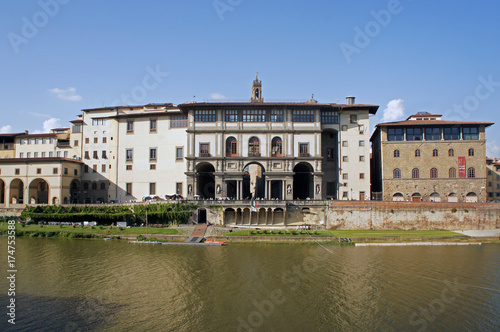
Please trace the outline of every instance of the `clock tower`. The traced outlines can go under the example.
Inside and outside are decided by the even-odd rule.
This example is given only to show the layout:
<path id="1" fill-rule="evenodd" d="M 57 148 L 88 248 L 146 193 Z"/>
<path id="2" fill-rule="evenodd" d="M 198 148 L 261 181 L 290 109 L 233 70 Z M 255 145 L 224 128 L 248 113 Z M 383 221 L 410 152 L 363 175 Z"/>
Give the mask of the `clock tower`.
<path id="1" fill-rule="evenodd" d="M 258 74 L 257 72 L 256 79 L 253 81 L 252 86 L 252 97 L 250 101 L 251 102 L 255 102 L 255 103 L 264 101 L 262 97 L 262 83 L 258 78 Z"/>

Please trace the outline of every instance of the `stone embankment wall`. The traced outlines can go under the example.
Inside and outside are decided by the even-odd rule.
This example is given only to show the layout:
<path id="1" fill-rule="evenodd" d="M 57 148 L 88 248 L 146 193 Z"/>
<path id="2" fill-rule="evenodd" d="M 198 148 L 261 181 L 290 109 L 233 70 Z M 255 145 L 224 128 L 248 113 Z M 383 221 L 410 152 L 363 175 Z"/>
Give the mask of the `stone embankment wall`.
<path id="1" fill-rule="evenodd" d="M 469 230 L 496 229 L 500 228 L 500 204 L 484 203 L 432 203 L 410 202 L 353 202 L 341 204 L 333 201 L 324 211 L 328 229 L 367 230 L 367 229 L 384 230 Z"/>

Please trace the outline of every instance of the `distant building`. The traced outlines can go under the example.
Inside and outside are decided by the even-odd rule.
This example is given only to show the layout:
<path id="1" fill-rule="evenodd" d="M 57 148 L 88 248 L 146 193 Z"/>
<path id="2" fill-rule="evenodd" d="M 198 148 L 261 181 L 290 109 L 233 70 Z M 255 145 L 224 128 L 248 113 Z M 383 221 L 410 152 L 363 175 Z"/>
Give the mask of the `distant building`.
<path id="1" fill-rule="evenodd" d="M 486 158 L 487 178 L 487 201 L 500 201 L 500 159 Z"/>
<path id="2" fill-rule="evenodd" d="M 489 122 L 446 121 L 441 119 L 441 115 L 435 115 L 427 113 L 419 113 L 409 117 L 404 121 L 377 124 L 371 139 L 373 152 L 372 169 L 372 192 L 382 192 L 382 200 L 405 201 L 478 202 L 486 202 L 485 128 L 494 124 Z"/>

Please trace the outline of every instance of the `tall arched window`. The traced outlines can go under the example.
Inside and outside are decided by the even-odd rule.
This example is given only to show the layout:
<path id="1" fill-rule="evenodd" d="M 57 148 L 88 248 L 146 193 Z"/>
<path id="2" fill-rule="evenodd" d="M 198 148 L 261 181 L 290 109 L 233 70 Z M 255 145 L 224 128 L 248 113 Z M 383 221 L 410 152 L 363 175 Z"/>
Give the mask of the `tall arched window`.
<path id="1" fill-rule="evenodd" d="M 415 151 L 415 157 L 420 157 L 420 151 L 421 150 L 417 149 Z"/>
<path id="2" fill-rule="evenodd" d="M 469 167 L 467 174 L 469 178 L 475 178 L 475 170 L 472 166 L 470 169 Z"/>
<path id="3" fill-rule="evenodd" d="M 452 168 L 449 169 L 449 178 L 456 178 L 456 169 L 452 167 Z"/>
<path id="4" fill-rule="evenodd" d="M 401 177 L 401 170 L 397 168 L 393 170 L 393 178 L 396 179 L 400 179 Z"/>
<path id="5" fill-rule="evenodd" d="M 468 151 L 468 155 L 470 156 L 474 156 L 474 149 L 472 148 L 471 147 Z"/>
<path id="6" fill-rule="evenodd" d="M 419 177 L 419 170 L 418 168 L 414 168 L 412 171 L 412 178 L 414 179 L 418 179 Z"/>
<path id="7" fill-rule="evenodd" d="M 258 138 L 256 137 L 252 137 L 249 139 L 248 154 L 249 156 L 258 157 L 260 156 L 260 143 Z"/>
<path id="8" fill-rule="evenodd" d="M 435 149 L 433 151 L 433 157 L 438 156 L 438 151 L 439 150 Z"/>
<path id="9" fill-rule="evenodd" d="M 105 190 L 106 188 L 105 182 L 101 182 L 100 185 L 100 190 Z"/>
<path id="10" fill-rule="evenodd" d="M 236 138 L 232 137 L 228 137 L 226 140 L 226 156 L 229 157 L 236 157 L 237 155 L 237 142 Z"/>
<path id="11" fill-rule="evenodd" d="M 274 137 L 272 140 L 272 147 L 271 156 L 274 157 L 282 157 L 282 139 L 279 137 Z"/>
<path id="12" fill-rule="evenodd" d="M 438 178 L 438 172 L 437 168 L 432 168 L 430 171 L 430 178 Z"/>
<path id="13" fill-rule="evenodd" d="M 93 182 L 92 185 L 92 190 L 96 190 L 97 188 L 97 183 Z"/>
<path id="14" fill-rule="evenodd" d="M 453 157 L 454 155 L 454 150 L 453 149 L 449 149 L 449 156 Z"/>
<path id="15" fill-rule="evenodd" d="M 89 185 L 88 182 L 84 182 L 83 188 L 85 189 L 83 190 L 88 190 L 89 189 Z"/>
<path id="16" fill-rule="evenodd" d="M 394 157 L 400 157 L 400 151 L 398 150 L 394 150 Z"/>

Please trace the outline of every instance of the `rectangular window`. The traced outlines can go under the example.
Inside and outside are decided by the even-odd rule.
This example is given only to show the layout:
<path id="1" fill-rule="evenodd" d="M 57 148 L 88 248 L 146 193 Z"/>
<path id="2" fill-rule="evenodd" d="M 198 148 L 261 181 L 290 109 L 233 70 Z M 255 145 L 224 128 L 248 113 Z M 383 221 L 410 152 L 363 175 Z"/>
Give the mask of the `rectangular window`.
<path id="1" fill-rule="evenodd" d="M 68 175 L 68 168 L 64 168 L 64 175 Z"/>
<path id="2" fill-rule="evenodd" d="M 157 159 L 157 149 L 155 148 L 150 148 L 150 154 L 149 152 L 150 156 L 149 154 L 150 161 L 153 161 Z"/>
<path id="3" fill-rule="evenodd" d="M 359 155 L 359 160 L 360 162 L 364 162 L 365 160 L 365 156 L 361 155 L 360 157 Z"/>
<path id="4" fill-rule="evenodd" d="M 342 160 L 344 161 L 342 162 L 348 162 L 348 156 L 343 156 Z"/>
<path id="5" fill-rule="evenodd" d="M 37 168 L 36 172 L 37 174 L 41 174 L 42 173 L 42 169 L 41 168 Z"/>
<path id="6" fill-rule="evenodd" d="M 321 111 L 321 123 L 326 124 L 337 124 L 338 122 L 338 112 L 334 111 Z"/>
<path id="7" fill-rule="evenodd" d="M 46 140 L 44 137 L 42 140 L 42 144 L 46 144 Z"/>
<path id="8" fill-rule="evenodd" d="M 242 113 L 242 121 L 245 122 L 265 122 L 266 120 L 266 111 L 264 110 L 243 110 Z"/>
<path id="9" fill-rule="evenodd" d="M 460 128 L 454 127 L 450 127 L 452 128 L 444 128 L 443 131 L 444 136 L 444 140 L 460 140 Z"/>
<path id="10" fill-rule="evenodd" d="M 97 171 L 97 165 L 93 165 L 92 169 L 93 167 L 93 173 L 96 173 Z"/>
<path id="11" fill-rule="evenodd" d="M 53 144 L 54 142 L 54 138 L 50 138 L 49 142 L 50 140 L 50 144 Z"/>
<path id="12" fill-rule="evenodd" d="M 53 152 L 49 152 L 49 157 L 53 157 Z"/>
<path id="13" fill-rule="evenodd" d="M 69 156 L 69 152 L 68 151 L 64 151 L 64 158 L 68 158 Z"/>
<path id="14" fill-rule="evenodd" d="M 348 145 L 348 141 L 342 141 L 342 147 L 347 147 Z"/>
<path id="15" fill-rule="evenodd" d="M 176 192 L 178 195 L 182 195 L 183 193 L 183 185 L 182 181 L 181 183 L 177 182 L 179 183 L 176 183 Z"/>
<path id="16" fill-rule="evenodd" d="M 98 137 L 94 137 L 94 144 L 98 144 Z"/>
<path id="17" fill-rule="evenodd" d="M 20 170 L 21 169 L 17 168 L 15 170 L 15 175 L 20 175 Z"/>
<path id="18" fill-rule="evenodd" d="M 407 128 L 406 131 L 406 140 L 409 141 L 421 141 L 423 138 L 423 132 L 422 128 Z"/>
<path id="19" fill-rule="evenodd" d="M 364 173 L 359 173 L 359 179 L 364 179 L 365 178 Z"/>
<path id="20" fill-rule="evenodd" d="M 156 195 L 156 183 L 150 183 L 149 186 L 149 195 Z"/>
<path id="21" fill-rule="evenodd" d="M 56 155 L 58 158 L 61 157 L 61 151 L 57 151 L 56 154 Z"/>
<path id="22" fill-rule="evenodd" d="M 295 122 L 314 122 L 314 114 L 313 110 L 294 110 L 292 114 L 292 121 Z"/>
<path id="23" fill-rule="evenodd" d="M 94 159 L 98 159 L 98 151 L 93 151 L 93 157 Z"/>
<path id="24" fill-rule="evenodd" d="M 209 143 L 200 143 L 200 157 L 209 157 L 210 155 L 210 148 Z"/>
<path id="25" fill-rule="evenodd" d="M 133 150 L 131 149 L 127 149 L 126 152 L 126 161 L 132 161 L 133 159 Z"/>
<path id="26" fill-rule="evenodd" d="M 78 140 L 74 140 L 74 145 L 75 147 L 79 146 L 79 141 Z"/>
<path id="27" fill-rule="evenodd" d="M 491 187 L 492 186 L 492 182 L 490 182 L 492 181 L 488 182 L 488 186 Z"/>
<path id="28" fill-rule="evenodd" d="M 27 158 L 31 158 L 31 152 L 27 152 Z"/>
<path id="29" fill-rule="evenodd" d="M 155 119 L 151 119 L 150 122 L 150 132 L 156 132 L 157 128 L 157 120 Z"/>
<path id="30" fill-rule="evenodd" d="M 133 169 L 132 166 L 133 165 L 126 165 L 126 169 L 127 171 L 131 171 Z"/>
<path id="31" fill-rule="evenodd" d="M 74 169 L 74 175 L 77 176 L 78 174 L 78 170 L 76 169 Z"/>
<path id="32" fill-rule="evenodd" d="M 24 154 L 22 151 L 19 155 L 19 158 L 24 158 Z"/>
<path id="33" fill-rule="evenodd" d="M 216 111 L 214 110 L 195 110 L 194 113 L 194 121 L 197 122 L 215 122 L 216 120 Z"/>
<path id="34" fill-rule="evenodd" d="M 25 139 L 20 139 L 20 145 L 24 145 L 25 143 Z"/>
<path id="35" fill-rule="evenodd" d="M 102 170 L 101 168 L 102 173 L 105 173 L 106 171 L 106 164 L 102 164 Z"/>
<path id="36" fill-rule="evenodd" d="M 156 170 L 156 164 L 150 164 L 150 170 Z"/>
<path id="37" fill-rule="evenodd" d="M 180 128 L 187 127 L 187 116 L 172 116 L 171 119 L 171 127 L 174 128 Z"/>
<path id="38" fill-rule="evenodd" d="M 350 117 L 350 123 L 353 124 L 357 123 L 357 115 L 355 114 L 351 114 Z"/>
<path id="39" fill-rule="evenodd" d="M 299 157 L 309 157 L 309 143 L 299 143 Z"/>
<path id="40" fill-rule="evenodd" d="M 53 174 L 58 174 L 58 168 L 53 168 Z"/>
<path id="41" fill-rule="evenodd" d="M 348 198 L 348 193 L 349 192 L 345 191 L 343 193 L 343 198 Z"/>
<path id="42" fill-rule="evenodd" d="M 271 122 L 283 122 L 283 110 L 271 110 L 270 118 Z"/>
<path id="43" fill-rule="evenodd" d="M 35 140 L 35 144 L 39 144 L 39 140 L 37 137 Z"/>
<path id="44" fill-rule="evenodd" d="M 335 158 L 334 149 L 332 148 L 328 148 L 327 147 L 326 152 L 327 159 L 332 160 Z"/>
<path id="45" fill-rule="evenodd" d="M 477 127 L 464 127 L 463 130 L 463 140 L 478 140 L 479 138 L 479 128 Z"/>
<path id="46" fill-rule="evenodd" d="M 81 127 L 82 129 L 81 125 L 74 125 L 72 129 L 72 132 L 75 133 L 81 133 Z"/>
<path id="47" fill-rule="evenodd" d="M 132 195 L 132 183 L 126 183 L 126 195 Z"/>
<path id="48" fill-rule="evenodd" d="M 176 158 L 177 160 L 182 159 L 183 159 L 183 147 L 177 147 L 176 150 Z"/>
<path id="49" fill-rule="evenodd" d="M 348 178 L 348 173 L 343 173 L 342 178 L 342 179 L 347 180 Z"/>
<path id="50" fill-rule="evenodd" d="M 90 159 L 89 155 L 89 151 L 85 151 L 84 154 L 84 158 L 86 159 Z"/>
<path id="51" fill-rule="evenodd" d="M 129 120 L 128 122 L 127 120 L 127 132 L 129 133 L 133 133 L 134 129 L 134 121 Z"/>
<path id="52" fill-rule="evenodd" d="M 359 142 L 359 146 L 362 147 L 366 144 L 363 144 L 366 142 L 364 140 L 360 140 Z"/>
<path id="53" fill-rule="evenodd" d="M 88 165 L 84 165 L 84 173 L 88 173 L 89 172 L 89 168 Z"/>
<path id="54" fill-rule="evenodd" d="M 93 119 L 92 121 L 92 125 L 94 126 L 101 125 L 105 125 L 106 123 L 106 119 Z"/>
<path id="55" fill-rule="evenodd" d="M 225 113 L 225 121 L 228 122 L 237 122 L 238 120 L 238 111 L 236 110 L 226 110 Z"/>
<path id="56" fill-rule="evenodd" d="M 34 158 L 38 158 L 38 152 L 34 152 Z"/>
<path id="57" fill-rule="evenodd" d="M 429 128 L 425 128 L 425 139 L 428 140 L 441 140 L 441 128 L 431 127 L 427 127 Z"/>
<path id="58" fill-rule="evenodd" d="M 89 144 L 89 138 L 85 138 L 85 144 Z"/>
<path id="59" fill-rule="evenodd" d="M 102 150 L 102 159 L 107 159 L 107 154 L 106 150 Z"/>
<path id="60" fill-rule="evenodd" d="M 102 139 L 102 143 L 105 144 L 107 143 L 107 137 L 103 137 Z"/>
<path id="61" fill-rule="evenodd" d="M 362 134 L 360 135 L 364 134 L 364 126 L 362 125 L 358 125 L 359 134 Z"/>
<path id="62" fill-rule="evenodd" d="M 343 131 L 347 131 L 348 130 L 348 126 L 346 125 L 342 125 L 341 130 Z"/>
<path id="63" fill-rule="evenodd" d="M 388 136 L 388 141 L 403 141 L 404 139 L 404 129 L 402 128 L 388 128 L 387 132 Z"/>

